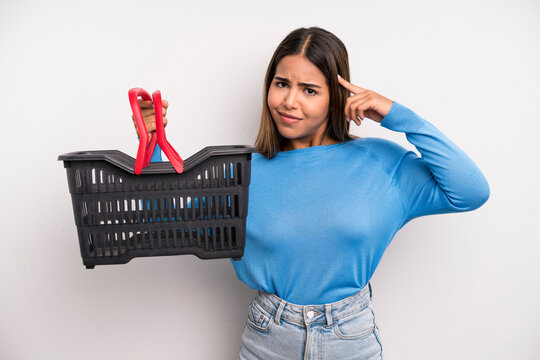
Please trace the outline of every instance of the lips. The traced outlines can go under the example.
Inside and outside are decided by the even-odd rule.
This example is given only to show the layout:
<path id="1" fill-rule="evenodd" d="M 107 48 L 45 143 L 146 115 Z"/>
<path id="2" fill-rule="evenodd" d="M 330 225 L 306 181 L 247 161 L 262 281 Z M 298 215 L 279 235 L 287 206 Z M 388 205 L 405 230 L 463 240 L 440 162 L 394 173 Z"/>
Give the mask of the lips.
<path id="1" fill-rule="evenodd" d="M 280 113 L 278 112 L 280 116 L 282 121 L 288 124 L 293 124 L 301 120 L 301 119 L 292 115 L 284 113 Z"/>

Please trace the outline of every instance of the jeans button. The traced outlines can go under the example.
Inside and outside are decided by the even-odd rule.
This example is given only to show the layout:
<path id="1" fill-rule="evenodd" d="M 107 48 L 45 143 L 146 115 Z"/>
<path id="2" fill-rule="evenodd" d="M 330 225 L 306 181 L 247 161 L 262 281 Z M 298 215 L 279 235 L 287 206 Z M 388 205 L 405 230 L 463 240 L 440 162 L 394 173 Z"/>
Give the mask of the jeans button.
<path id="1" fill-rule="evenodd" d="M 314 312 L 310 310 L 311 311 L 306 312 L 308 313 L 306 314 L 309 319 L 313 318 L 314 314 Z"/>

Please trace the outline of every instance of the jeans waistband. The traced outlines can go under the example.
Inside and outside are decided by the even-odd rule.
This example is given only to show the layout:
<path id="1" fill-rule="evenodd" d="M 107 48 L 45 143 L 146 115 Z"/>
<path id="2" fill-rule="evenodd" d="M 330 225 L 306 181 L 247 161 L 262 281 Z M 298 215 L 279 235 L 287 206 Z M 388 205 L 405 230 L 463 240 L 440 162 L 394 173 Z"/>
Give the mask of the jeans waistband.
<path id="1" fill-rule="evenodd" d="M 309 324 L 326 323 L 327 326 L 331 326 L 333 319 L 339 319 L 361 311 L 368 306 L 371 300 L 372 296 L 371 284 L 369 282 L 364 288 L 357 293 L 334 303 L 318 305 L 300 305 L 287 302 L 273 294 L 259 290 L 254 301 L 273 316 L 276 323 L 279 324 L 281 319 L 288 322 L 304 326 Z"/>

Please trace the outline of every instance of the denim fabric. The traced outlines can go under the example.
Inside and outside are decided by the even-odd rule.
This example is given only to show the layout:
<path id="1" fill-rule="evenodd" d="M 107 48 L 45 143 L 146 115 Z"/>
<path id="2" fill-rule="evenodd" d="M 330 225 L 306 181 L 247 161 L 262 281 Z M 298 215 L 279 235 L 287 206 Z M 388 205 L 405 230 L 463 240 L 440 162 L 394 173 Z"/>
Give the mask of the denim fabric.
<path id="1" fill-rule="evenodd" d="M 341 359 L 353 360 L 357 359 L 368 360 L 376 360 L 383 359 L 379 332 L 371 305 L 372 292 L 370 283 L 359 292 L 342 300 L 333 303 L 322 305 L 298 305 L 286 302 L 275 295 L 262 291 L 258 291 L 250 306 L 247 321 L 242 334 L 242 343 L 239 353 L 239 360 L 268 359 L 304 360 Z"/>

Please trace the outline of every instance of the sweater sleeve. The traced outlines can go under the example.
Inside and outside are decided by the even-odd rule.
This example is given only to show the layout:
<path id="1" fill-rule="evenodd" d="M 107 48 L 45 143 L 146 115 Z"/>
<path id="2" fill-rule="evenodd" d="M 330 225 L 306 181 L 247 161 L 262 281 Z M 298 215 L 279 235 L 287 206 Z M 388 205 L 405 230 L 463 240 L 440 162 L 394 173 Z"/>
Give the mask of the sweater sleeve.
<path id="1" fill-rule="evenodd" d="M 407 140 L 417 148 L 421 155 L 419 158 L 414 151 L 406 151 L 400 158 L 392 177 L 392 184 L 396 188 L 404 209 L 406 216 L 404 224 L 416 217 L 434 214 L 470 211 L 476 209 L 486 202 L 490 194 L 490 190 L 487 181 L 475 163 L 456 145 L 432 124 L 404 106 L 394 101 L 390 111 L 381 122 L 381 126 L 391 130 L 405 133 Z"/>
<path id="2" fill-rule="evenodd" d="M 156 144 L 156 146 L 152 155 L 150 162 L 162 162 L 161 149 L 159 146 L 159 144 Z"/>

